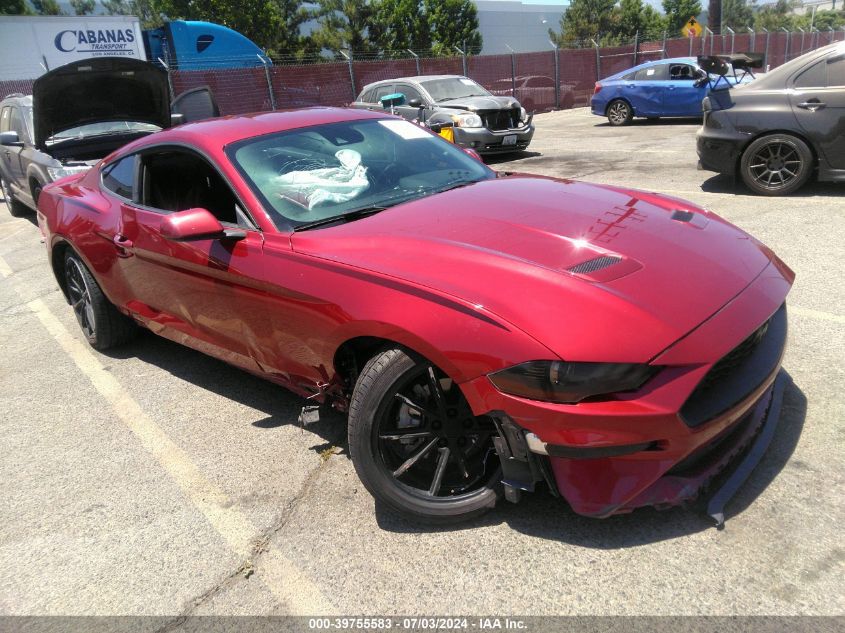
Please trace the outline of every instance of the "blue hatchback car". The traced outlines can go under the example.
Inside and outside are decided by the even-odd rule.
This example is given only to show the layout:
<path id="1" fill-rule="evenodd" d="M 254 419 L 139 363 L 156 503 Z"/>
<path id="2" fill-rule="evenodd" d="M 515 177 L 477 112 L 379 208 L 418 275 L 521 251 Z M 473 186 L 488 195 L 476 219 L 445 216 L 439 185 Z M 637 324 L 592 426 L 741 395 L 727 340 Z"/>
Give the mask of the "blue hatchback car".
<path id="1" fill-rule="evenodd" d="M 710 82 L 702 81 L 708 76 L 693 57 L 685 57 L 659 60 L 645 63 L 606 78 L 595 84 L 595 92 L 591 100 L 591 109 L 593 114 L 607 117 L 611 125 L 625 125 L 635 117 L 657 118 L 662 117 L 690 117 L 702 115 L 702 101 L 710 89 Z M 738 82 L 736 78 L 731 75 L 719 79 L 725 88 Z"/>

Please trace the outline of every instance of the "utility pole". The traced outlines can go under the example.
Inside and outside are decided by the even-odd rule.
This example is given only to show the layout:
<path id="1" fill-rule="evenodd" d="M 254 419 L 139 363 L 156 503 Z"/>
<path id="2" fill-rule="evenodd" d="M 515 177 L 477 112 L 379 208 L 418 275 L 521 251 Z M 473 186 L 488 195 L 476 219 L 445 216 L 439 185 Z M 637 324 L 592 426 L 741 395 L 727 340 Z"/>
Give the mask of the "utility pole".
<path id="1" fill-rule="evenodd" d="M 722 18 L 722 0 L 709 0 L 708 9 L 708 25 L 713 33 L 717 34 L 721 34 Z"/>

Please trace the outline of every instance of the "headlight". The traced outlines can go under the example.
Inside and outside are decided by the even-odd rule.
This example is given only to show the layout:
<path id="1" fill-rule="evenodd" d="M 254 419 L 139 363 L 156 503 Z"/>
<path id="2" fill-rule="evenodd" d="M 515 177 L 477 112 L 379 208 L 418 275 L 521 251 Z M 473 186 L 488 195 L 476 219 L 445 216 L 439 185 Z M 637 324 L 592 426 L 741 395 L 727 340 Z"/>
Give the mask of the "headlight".
<path id="1" fill-rule="evenodd" d="M 470 113 L 464 113 L 466 114 L 453 115 L 452 119 L 456 126 L 470 128 L 478 128 L 483 127 L 481 117 L 476 114 Z"/>
<path id="2" fill-rule="evenodd" d="M 592 396 L 609 394 L 637 389 L 657 371 L 658 367 L 642 364 L 576 362 L 551 361 L 531 361 L 487 375 L 497 389 L 505 393 L 535 400 L 572 404 Z"/>
<path id="3" fill-rule="evenodd" d="M 54 181 L 67 176 L 77 174 L 88 170 L 90 167 L 86 165 L 79 166 L 71 166 L 51 167 L 47 167 L 48 173 L 52 181 Z"/>

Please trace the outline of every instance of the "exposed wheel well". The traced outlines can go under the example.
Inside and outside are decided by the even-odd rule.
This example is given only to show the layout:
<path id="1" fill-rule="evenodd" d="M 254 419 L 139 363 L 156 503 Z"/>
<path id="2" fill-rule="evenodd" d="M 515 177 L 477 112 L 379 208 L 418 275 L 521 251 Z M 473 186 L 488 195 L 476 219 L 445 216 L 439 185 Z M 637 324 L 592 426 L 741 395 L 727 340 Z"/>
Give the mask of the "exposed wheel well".
<path id="1" fill-rule="evenodd" d="M 30 194 L 31 194 L 34 206 L 37 206 L 37 201 L 38 203 L 36 192 L 38 189 L 42 189 L 44 185 L 34 176 L 30 176 L 29 179 Z"/>
<path id="2" fill-rule="evenodd" d="M 344 391 L 351 394 L 359 374 L 368 361 L 383 350 L 392 347 L 403 347 L 398 343 L 392 340 L 376 337 L 363 336 L 350 339 L 341 344 L 335 352 L 333 362 L 334 367 L 338 375 L 342 378 L 344 385 Z"/>
<path id="3" fill-rule="evenodd" d="M 740 172 L 742 157 L 749 146 L 756 140 L 765 136 L 780 134 L 797 138 L 804 142 L 810 150 L 813 158 L 814 169 L 818 169 L 819 158 L 814 145 L 803 135 L 793 130 L 765 130 L 752 137 L 746 142 L 737 156 L 734 171 L 735 175 L 739 176 Z"/>

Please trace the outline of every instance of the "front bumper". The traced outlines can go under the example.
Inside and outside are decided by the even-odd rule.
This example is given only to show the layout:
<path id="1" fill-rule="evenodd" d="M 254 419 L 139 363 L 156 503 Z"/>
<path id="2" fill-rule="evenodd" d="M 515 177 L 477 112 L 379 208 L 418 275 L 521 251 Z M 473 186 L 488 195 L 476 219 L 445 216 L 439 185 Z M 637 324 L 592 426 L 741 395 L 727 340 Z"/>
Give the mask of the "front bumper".
<path id="1" fill-rule="evenodd" d="M 473 409 L 506 418 L 523 431 L 527 449 L 535 453 L 552 476 L 546 478 L 579 514 L 598 518 L 628 512 L 640 506 L 670 507 L 693 499 L 749 445 L 768 420 L 778 418 L 771 404 L 784 346 L 786 321 L 785 308 L 780 309 L 794 277 L 790 270 L 775 259 L 747 289 L 709 319 L 652 361 L 665 368 L 636 392 L 617 395 L 617 399 L 565 405 L 523 399 L 498 392 L 486 376 L 462 385 Z M 712 378 L 711 370 L 765 323 L 774 323 L 776 317 L 782 318 L 782 329 L 773 328 L 772 349 L 768 349 L 763 372 L 757 371 L 752 383 L 739 392 L 724 386 L 731 398 L 715 408 L 708 409 L 712 393 L 702 387 L 705 377 Z M 763 341 L 758 349 L 767 349 Z"/>
<path id="2" fill-rule="evenodd" d="M 492 130 L 485 128 L 476 128 L 454 127 L 455 143 L 462 147 L 473 149 L 480 154 L 490 154 L 520 151 L 526 149 L 532 140 L 535 128 L 530 120 L 525 126 L 503 130 Z M 516 137 L 513 144 L 504 145 L 506 137 Z"/>

